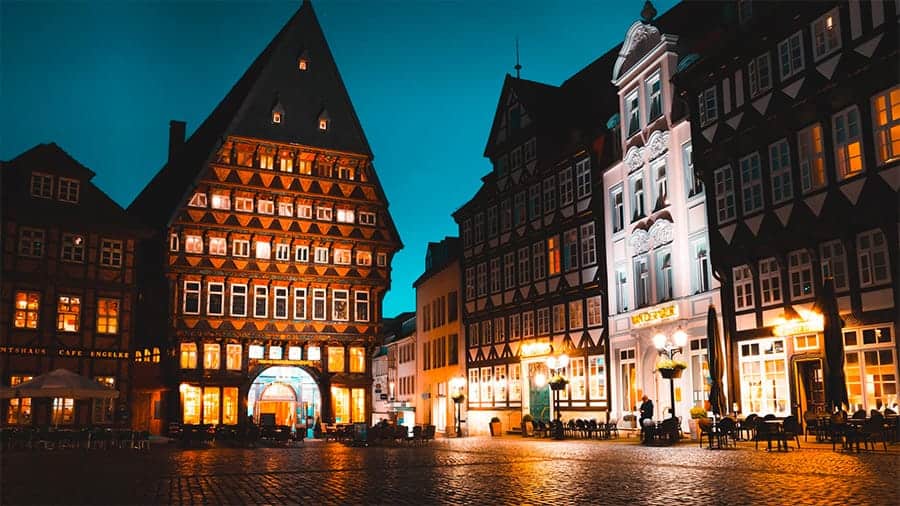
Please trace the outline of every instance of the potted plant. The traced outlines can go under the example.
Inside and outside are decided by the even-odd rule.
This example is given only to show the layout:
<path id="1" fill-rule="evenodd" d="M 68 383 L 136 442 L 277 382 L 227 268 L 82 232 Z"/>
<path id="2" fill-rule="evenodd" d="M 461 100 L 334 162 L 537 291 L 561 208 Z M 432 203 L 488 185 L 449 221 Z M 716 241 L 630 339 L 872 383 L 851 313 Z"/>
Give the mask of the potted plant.
<path id="1" fill-rule="evenodd" d="M 692 440 L 698 440 L 700 435 L 699 424 L 699 420 L 707 417 L 707 412 L 705 408 L 701 406 L 696 406 L 690 409 L 690 414 L 689 427 Z"/>
<path id="2" fill-rule="evenodd" d="M 687 364 L 685 362 L 678 360 L 664 358 L 657 361 L 656 368 L 664 379 L 675 379 L 681 377 L 683 370 L 687 368 Z"/>
<path id="3" fill-rule="evenodd" d="M 502 428 L 500 418 L 496 416 L 491 418 L 490 425 L 490 432 L 492 436 L 502 436 Z"/>
<path id="4" fill-rule="evenodd" d="M 522 418 L 522 433 L 523 437 L 530 437 L 534 435 L 534 430 L 533 417 L 529 414 L 525 414 Z"/>
<path id="5" fill-rule="evenodd" d="M 567 379 L 561 375 L 557 374 L 549 380 L 549 384 L 552 390 L 563 390 L 568 383 Z"/>

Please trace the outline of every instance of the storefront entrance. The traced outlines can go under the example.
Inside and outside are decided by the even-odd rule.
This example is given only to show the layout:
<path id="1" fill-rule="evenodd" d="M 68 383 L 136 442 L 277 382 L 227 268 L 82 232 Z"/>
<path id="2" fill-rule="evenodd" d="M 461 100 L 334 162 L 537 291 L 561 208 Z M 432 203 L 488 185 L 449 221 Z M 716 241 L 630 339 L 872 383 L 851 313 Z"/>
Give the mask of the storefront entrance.
<path id="1" fill-rule="evenodd" d="M 799 410 L 798 416 L 808 411 L 824 411 L 825 407 L 825 399 L 822 364 L 821 359 L 816 358 L 814 359 L 804 359 L 795 361 L 795 377 Z"/>
<path id="2" fill-rule="evenodd" d="M 248 396 L 248 415 L 256 424 L 289 426 L 297 430 L 307 430 L 307 437 L 312 437 L 315 422 L 320 418 L 321 397 L 318 385 L 310 374 L 300 367 L 275 366 L 265 370 L 257 376 L 250 388 Z"/>
<path id="3" fill-rule="evenodd" d="M 549 390 L 546 366 L 540 362 L 527 363 L 528 371 L 529 395 L 529 412 L 535 420 L 551 420 Z"/>

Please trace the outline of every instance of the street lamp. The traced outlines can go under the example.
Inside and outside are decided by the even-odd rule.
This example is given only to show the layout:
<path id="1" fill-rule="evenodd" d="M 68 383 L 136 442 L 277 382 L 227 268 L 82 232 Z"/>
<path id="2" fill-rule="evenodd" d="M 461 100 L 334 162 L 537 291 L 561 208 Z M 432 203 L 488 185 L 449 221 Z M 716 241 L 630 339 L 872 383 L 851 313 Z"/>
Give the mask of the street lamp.
<path id="1" fill-rule="evenodd" d="M 546 361 L 547 367 L 553 374 L 549 382 L 553 394 L 554 410 L 555 416 L 553 437 L 556 439 L 563 439 L 564 435 L 559 407 L 559 399 L 560 391 L 565 388 L 568 382 L 561 372 L 567 367 L 570 358 L 564 354 L 557 357 L 553 356 L 548 357 Z"/>
<path id="2" fill-rule="evenodd" d="M 670 380 L 671 409 L 672 418 L 675 418 L 675 404 L 674 379 L 679 378 L 682 372 L 686 367 L 685 363 L 674 360 L 674 354 L 683 352 L 683 348 L 687 343 L 687 334 L 679 328 L 670 337 L 660 332 L 653 337 L 653 342 L 660 356 L 665 356 L 667 360 L 660 360 L 657 364 L 657 368 L 663 378 Z"/>
<path id="3" fill-rule="evenodd" d="M 463 391 L 466 379 L 460 376 L 456 376 L 450 380 L 450 386 L 453 391 L 451 397 L 456 406 L 456 431 L 457 437 L 462 437 L 461 426 L 462 421 L 461 416 L 461 405 L 465 398 Z"/>

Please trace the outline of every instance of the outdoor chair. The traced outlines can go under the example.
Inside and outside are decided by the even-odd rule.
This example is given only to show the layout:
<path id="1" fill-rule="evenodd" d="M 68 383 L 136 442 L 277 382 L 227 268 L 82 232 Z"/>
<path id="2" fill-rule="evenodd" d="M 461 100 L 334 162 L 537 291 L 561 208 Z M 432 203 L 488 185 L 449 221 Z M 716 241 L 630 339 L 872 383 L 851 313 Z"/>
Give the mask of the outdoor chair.
<path id="1" fill-rule="evenodd" d="M 733 447 L 736 447 L 737 435 L 737 424 L 734 418 L 730 417 L 723 417 L 718 423 L 716 436 L 719 438 L 719 447 L 727 447 L 730 438 Z"/>
<path id="2" fill-rule="evenodd" d="M 765 418 L 761 419 L 757 418 L 754 423 L 755 427 L 754 439 L 755 443 L 755 449 L 758 450 L 759 442 L 764 440 L 767 444 L 767 448 L 771 449 L 771 442 L 775 436 L 775 434 L 770 425 L 765 423 Z"/>
<path id="3" fill-rule="evenodd" d="M 713 436 L 713 420 L 709 418 L 701 418 L 698 420 L 699 438 L 699 445 L 702 449 L 704 435 L 706 435 L 709 443 L 711 444 L 711 440 Z"/>
<path id="4" fill-rule="evenodd" d="M 853 419 L 866 419 L 867 417 L 866 411 L 862 409 L 860 409 L 853 413 L 854 414 L 850 417 Z"/>
<path id="5" fill-rule="evenodd" d="M 864 448 L 868 449 L 869 442 L 871 443 L 873 451 L 876 447 L 875 443 L 881 441 L 886 452 L 887 448 L 886 436 L 884 428 L 884 416 L 876 412 L 877 416 L 874 412 L 872 417 L 866 421 L 856 433 L 857 441 L 857 449 L 859 440 L 863 442 Z"/>
<path id="6" fill-rule="evenodd" d="M 414 426 L 411 434 L 407 433 L 406 437 L 406 441 L 408 444 L 417 443 L 421 443 L 423 438 L 423 427 L 419 425 Z"/>
<path id="7" fill-rule="evenodd" d="M 805 441 L 808 441 L 808 435 L 812 433 L 817 436 L 819 436 L 821 427 L 819 421 L 819 415 L 811 410 L 808 410 L 803 413 L 803 419 L 805 426 L 804 431 L 804 437 Z"/>
<path id="8" fill-rule="evenodd" d="M 792 439 L 796 441 L 797 447 L 800 450 L 799 435 L 803 433 L 803 429 L 796 416 L 793 415 L 786 417 L 783 423 L 783 429 L 779 436 L 784 441 L 786 450 L 788 447 L 788 441 Z"/>
<path id="9" fill-rule="evenodd" d="M 422 438 L 425 443 L 429 442 L 434 440 L 436 431 L 436 425 L 426 425 L 424 429 Z"/>
<path id="10" fill-rule="evenodd" d="M 841 442 L 842 448 L 846 448 L 852 436 L 853 429 L 850 428 L 846 423 L 845 413 L 839 412 L 831 416 L 828 423 L 828 430 L 829 436 L 832 442 L 832 450 L 834 451 L 838 442 Z"/>
<path id="11" fill-rule="evenodd" d="M 612 418 L 609 422 L 605 424 L 605 435 L 607 439 L 611 439 L 614 433 L 617 440 L 619 436 L 618 427 L 618 421 L 616 418 Z"/>
<path id="12" fill-rule="evenodd" d="M 758 414 L 752 413 L 747 415 L 740 425 L 740 430 L 742 439 L 749 441 L 754 439 L 754 432 L 756 425 L 756 421 L 758 418 Z"/>

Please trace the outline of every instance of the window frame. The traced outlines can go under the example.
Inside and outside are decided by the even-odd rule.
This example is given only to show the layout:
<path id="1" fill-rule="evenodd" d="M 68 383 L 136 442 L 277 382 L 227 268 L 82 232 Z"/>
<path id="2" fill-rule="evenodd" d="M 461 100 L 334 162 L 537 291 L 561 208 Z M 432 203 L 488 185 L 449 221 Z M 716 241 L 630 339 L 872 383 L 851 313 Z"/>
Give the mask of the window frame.
<path id="1" fill-rule="evenodd" d="M 777 49 L 779 57 L 779 67 L 780 77 L 782 81 L 794 76 L 805 69 L 805 59 L 803 43 L 803 30 L 798 30 L 783 40 L 779 42 Z"/>

